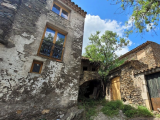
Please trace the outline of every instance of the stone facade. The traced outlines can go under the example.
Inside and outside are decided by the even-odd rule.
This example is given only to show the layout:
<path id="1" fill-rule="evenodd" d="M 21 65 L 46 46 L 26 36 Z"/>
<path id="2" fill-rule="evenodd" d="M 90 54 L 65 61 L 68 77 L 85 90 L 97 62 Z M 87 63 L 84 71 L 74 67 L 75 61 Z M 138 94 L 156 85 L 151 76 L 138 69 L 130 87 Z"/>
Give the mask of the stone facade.
<path id="1" fill-rule="evenodd" d="M 43 114 L 48 113 L 48 119 L 62 118 L 66 112 L 64 109 L 72 106 L 77 103 L 78 91 L 80 74 L 81 56 L 85 15 L 83 11 L 76 11 L 73 9 L 78 8 L 77 5 L 73 4 L 74 8 L 67 6 L 67 4 L 60 0 L 16 0 L 1 0 L 0 3 L 0 70 L 0 103 L 1 107 L 0 114 L 0 119 L 5 120 L 17 119 L 30 120 L 42 115 Z M 37 54 L 46 25 L 48 25 L 52 27 L 67 33 L 67 37 L 65 47 L 63 59 L 61 62 L 43 57 L 38 56 Z M 70 16 L 69 21 L 63 18 L 51 10 L 53 2 L 57 2 L 70 11 Z M 36 74 L 30 72 L 33 60 L 37 60 L 43 62 L 43 65 L 41 74 Z"/>
<path id="2" fill-rule="evenodd" d="M 135 104 L 144 105 L 149 109 L 152 110 L 152 108 L 148 91 L 145 75 L 151 74 L 157 72 L 158 69 L 160 65 L 160 54 L 159 56 L 160 49 L 160 45 L 156 43 L 148 41 L 147 42 L 141 45 L 122 56 L 118 59 L 125 59 L 126 61 L 124 64 L 119 67 L 114 69 L 115 70 L 110 71 L 108 78 L 106 93 L 106 99 L 111 100 L 112 96 L 111 89 L 111 83 L 112 79 L 118 76 L 120 77 L 120 92 L 122 100 L 127 102 L 131 104 Z M 145 72 L 145 71 L 149 71 L 150 72 Z"/>
<path id="3" fill-rule="evenodd" d="M 120 77 L 120 88 L 121 100 L 125 101 L 123 102 L 129 102 L 127 103 L 134 104 L 145 105 L 141 92 L 142 94 L 142 86 L 141 81 L 134 76 L 134 72 L 135 72 L 140 69 L 148 68 L 148 66 L 136 60 L 132 60 L 132 61 L 127 62 L 122 65 L 119 67 L 110 72 L 110 74 L 108 76 L 108 80 L 111 81 L 112 81 L 112 79 L 118 76 Z M 107 82 L 106 95 L 106 99 L 111 100 L 112 100 L 111 86 L 111 82 Z"/>
<path id="4" fill-rule="evenodd" d="M 159 63 L 160 65 L 160 55 L 158 54 L 160 50 L 160 45 L 156 43 L 148 41 L 147 42 L 143 44 L 132 50 L 124 55 L 120 57 L 120 59 L 131 60 L 139 60 L 140 62 L 144 62 L 143 63 L 148 65 L 148 68 L 151 68 L 157 66 Z"/>

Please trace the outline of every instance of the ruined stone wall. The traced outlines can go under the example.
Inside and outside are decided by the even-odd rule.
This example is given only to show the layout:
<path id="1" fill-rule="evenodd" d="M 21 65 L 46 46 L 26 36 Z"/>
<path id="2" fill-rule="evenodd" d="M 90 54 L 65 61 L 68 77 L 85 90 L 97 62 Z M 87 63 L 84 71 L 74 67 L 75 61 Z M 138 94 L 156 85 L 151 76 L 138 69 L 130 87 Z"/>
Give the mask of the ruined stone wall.
<path id="1" fill-rule="evenodd" d="M 135 51 L 135 52 L 130 54 L 123 59 L 125 59 L 130 61 L 131 60 L 140 60 L 138 61 L 145 63 L 143 64 L 147 64 L 149 68 L 151 68 L 157 65 L 156 64 L 156 63 L 154 55 L 155 54 L 152 49 L 152 44 L 154 43 L 152 43 L 139 50 Z"/>
<path id="2" fill-rule="evenodd" d="M 81 74 L 83 74 L 83 67 L 87 67 L 87 71 L 92 71 L 93 67 L 95 70 L 96 71 L 97 71 L 97 67 L 98 68 L 96 64 L 92 63 L 88 60 L 82 60 L 81 63 Z"/>
<path id="3" fill-rule="evenodd" d="M 7 31 L 7 41 L 13 44 L 10 48 L 7 48 L 5 44 L 1 42 L 0 45 L 0 104 L 1 108 L 0 113 L 0 119 L 8 120 L 15 119 L 31 120 L 32 118 L 36 118 L 42 114 L 40 113 L 50 113 L 49 117 L 53 119 L 59 118 L 64 116 L 65 111 L 60 109 L 70 107 L 76 104 L 78 95 L 79 78 L 80 72 L 81 58 L 82 44 L 84 24 L 84 18 L 79 14 L 70 8 L 70 20 L 65 19 L 53 12 L 51 10 L 54 0 L 24 0 L 21 4 L 18 3 L 19 8 L 16 10 L 16 14 L 14 14 L 14 19 L 11 26 L 6 24 L 4 24 L 9 32 Z M 46 24 L 48 24 L 53 27 L 55 27 L 66 32 L 67 36 L 63 60 L 62 62 L 59 62 L 41 57 L 37 55 L 38 50 L 42 37 Z M 30 71 L 33 60 L 43 61 L 42 73 L 40 74 L 30 73 Z M 7 0 L 1 0 L 0 8 L 3 8 Z M 15 4 L 9 1 L 7 2 L 8 6 L 14 6 Z M 5 20 L 0 17 L 0 19 L 3 22 L 7 22 Z M 4 34 L 6 31 L 6 29 L 1 30 Z M 63 6 L 67 6 L 59 1 Z M 6 5 L 4 9 L 9 9 Z M 4 11 L 1 12 L 4 14 Z M 19 0 L 12 0 L 17 1 Z M 1 22 L 0 24 L 2 26 Z"/>

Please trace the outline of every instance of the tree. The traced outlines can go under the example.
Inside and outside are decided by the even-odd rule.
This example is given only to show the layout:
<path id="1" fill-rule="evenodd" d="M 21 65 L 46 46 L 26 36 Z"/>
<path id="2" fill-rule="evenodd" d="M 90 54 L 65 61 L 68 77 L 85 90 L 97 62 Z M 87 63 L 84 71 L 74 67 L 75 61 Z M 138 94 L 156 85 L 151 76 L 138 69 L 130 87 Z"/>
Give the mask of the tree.
<path id="1" fill-rule="evenodd" d="M 100 32 L 98 31 L 97 30 L 96 34 L 90 36 L 89 39 L 91 43 L 91 44 L 86 47 L 86 53 L 84 53 L 84 56 L 90 58 L 89 60 L 92 62 L 100 63 L 99 64 L 99 71 L 98 71 L 102 78 L 105 79 L 110 70 L 122 64 L 124 61 L 121 60 L 121 61 L 117 59 L 118 57 L 115 53 L 116 51 L 121 49 L 123 47 L 128 45 L 129 43 L 130 42 L 125 39 L 120 37 L 115 33 L 114 33 L 111 31 L 105 31 L 105 32 L 100 38 Z"/>
<path id="2" fill-rule="evenodd" d="M 127 36 L 135 30 L 140 33 L 147 31 L 147 32 L 151 30 L 154 30 L 158 24 L 159 20 L 160 8 L 160 1 L 158 0 L 116 0 L 116 4 L 120 3 L 123 10 L 127 9 L 128 7 L 132 7 L 132 9 L 133 9 L 131 18 L 133 19 L 133 24 L 132 28 L 127 31 L 126 34 Z M 128 21 L 127 24 L 129 24 Z"/>

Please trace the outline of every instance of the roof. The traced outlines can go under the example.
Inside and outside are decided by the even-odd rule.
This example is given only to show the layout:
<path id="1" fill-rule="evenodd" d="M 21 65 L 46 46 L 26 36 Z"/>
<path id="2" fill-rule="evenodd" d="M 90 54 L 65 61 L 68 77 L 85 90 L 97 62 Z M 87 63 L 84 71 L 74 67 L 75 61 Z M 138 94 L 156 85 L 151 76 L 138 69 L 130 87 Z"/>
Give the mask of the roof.
<path id="1" fill-rule="evenodd" d="M 68 6 L 70 7 L 84 17 L 86 17 L 87 12 L 85 12 L 85 11 L 80 8 L 82 7 L 80 7 L 73 2 L 70 1 L 72 0 L 60 0 L 63 2 Z"/>
<path id="2" fill-rule="evenodd" d="M 153 71 L 157 69 L 158 68 L 160 68 L 160 65 L 156 65 L 158 66 L 155 66 L 151 68 L 143 69 L 134 73 L 135 74 L 140 74 L 141 73 Z M 157 72 L 158 72 L 158 71 L 157 70 Z"/>
<path id="3" fill-rule="evenodd" d="M 121 65 L 120 66 L 113 69 L 108 73 L 111 74 L 119 70 L 125 65 L 134 61 L 139 61 L 137 60 L 132 60 L 128 61 L 129 60 L 126 61 Z"/>
<path id="4" fill-rule="evenodd" d="M 137 51 L 137 50 L 141 50 L 139 49 L 143 48 L 148 45 L 152 43 L 155 43 L 151 41 L 148 41 L 146 42 L 132 50 L 123 55 L 118 58 L 121 59 Z"/>
<path id="5" fill-rule="evenodd" d="M 125 65 L 130 64 L 134 65 L 135 68 L 139 70 L 138 71 L 138 72 L 142 70 L 148 69 L 148 65 L 141 62 L 137 60 L 132 60 L 128 61 L 129 60 L 126 61 L 121 65 L 120 66 L 113 69 L 109 72 L 109 75 L 122 69 Z M 135 74 L 137 71 L 135 72 L 133 73 Z M 137 64 L 138 64 L 138 65 L 137 66 Z"/>

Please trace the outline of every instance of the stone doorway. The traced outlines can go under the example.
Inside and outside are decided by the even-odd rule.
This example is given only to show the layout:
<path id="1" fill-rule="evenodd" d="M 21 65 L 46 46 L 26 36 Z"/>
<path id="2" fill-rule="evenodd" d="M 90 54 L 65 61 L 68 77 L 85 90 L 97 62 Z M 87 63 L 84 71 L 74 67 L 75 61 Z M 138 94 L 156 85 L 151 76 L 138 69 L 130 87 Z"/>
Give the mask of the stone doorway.
<path id="1" fill-rule="evenodd" d="M 146 74 L 146 79 L 149 93 L 151 101 L 152 107 L 153 110 L 157 111 L 157 108 L 160 108 L 160 72 L 158 72 L 153 74 L 147 75 Z"/>

